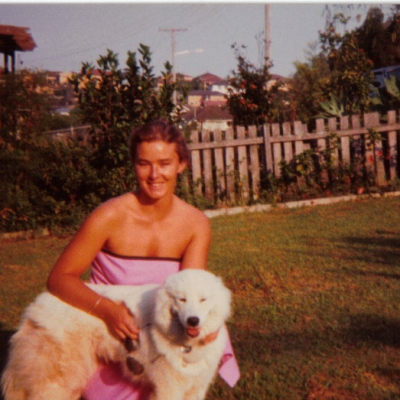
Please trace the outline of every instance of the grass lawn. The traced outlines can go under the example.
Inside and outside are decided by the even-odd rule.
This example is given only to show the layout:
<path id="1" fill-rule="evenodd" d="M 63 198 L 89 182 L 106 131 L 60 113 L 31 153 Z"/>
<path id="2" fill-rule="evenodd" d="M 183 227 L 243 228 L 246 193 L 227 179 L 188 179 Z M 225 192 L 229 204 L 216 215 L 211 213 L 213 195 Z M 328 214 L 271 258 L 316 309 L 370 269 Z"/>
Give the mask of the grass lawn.
<path id="1" fill-rule="evenodd" d="M 236 387 L 230 390 L 219 377 L 209 393 L 208 400 L 233 399 L 247 400 L 278 399 L 283 400 L 400 399 L 400 198 L 366 200 L 291 210 L 276 209 L 271 212 L 218 217 L 212 220 L 213 238 L 209 268 L 223 278 L 234 294 L 234 313 L 229 324 L 232 340 L 243 376 Z M 43 289 L 48 272 L 69 238 L 52 238 L 0 243 L 0 280 L 1 363 L 4 362 L 6 341 L 17 325 L 23 308 Z"/>

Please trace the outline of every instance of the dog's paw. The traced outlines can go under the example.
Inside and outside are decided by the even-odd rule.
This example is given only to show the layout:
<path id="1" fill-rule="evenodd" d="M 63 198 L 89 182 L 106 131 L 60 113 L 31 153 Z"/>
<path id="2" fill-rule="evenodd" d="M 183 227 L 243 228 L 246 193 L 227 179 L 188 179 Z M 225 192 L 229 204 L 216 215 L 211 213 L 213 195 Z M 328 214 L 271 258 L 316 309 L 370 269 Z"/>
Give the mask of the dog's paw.
<path id="1" fill-rule="evenodd" d="M 126 339 L 125 337 L 124 344 L 125 348 L 129 353 L 132 352 L 136 351 L 138 347 L 138 343 L 127 337 Z"/>
<path id="2" fill-rule="evenodd" d="M 131 356 L 128 356 L 126 360 L 126 364 L 129 370 L 135 375 L 139 375 L 143 374 L 144 370 L 145 370 L 143 365 L 141 363 Z"/>

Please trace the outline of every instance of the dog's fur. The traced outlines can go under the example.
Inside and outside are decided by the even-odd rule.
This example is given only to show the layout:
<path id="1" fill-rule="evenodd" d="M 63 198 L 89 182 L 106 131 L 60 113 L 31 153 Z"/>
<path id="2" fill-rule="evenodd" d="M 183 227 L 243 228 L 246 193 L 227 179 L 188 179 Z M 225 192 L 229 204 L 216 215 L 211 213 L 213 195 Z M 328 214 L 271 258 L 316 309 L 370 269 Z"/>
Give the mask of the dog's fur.
<path id="1" fill-rule="evenodd" d="M 101 362 L 117 361 L 122 363 L 124 375 L 133 381 L 149 384 L 153 387 L 151 400 L 203 400 L 217 370 L 227 339 L 224 323 L 230 314 L 230 292 L 218 277 L 209 272 L 201 270 L 184 270 L 170 276 L 163 285 L 123 286 L 101 285 L 88 285 L 96 292 L 115 301 L 123 301 L 135 316 L 137 322 L 141 329 L 139 342 L 129 346 L 124 345 L 109 333 L 103 321 L 65 303 L 49 293 L 42 293 L 26 310 L 19 329 L 12 338 L 8 362 L 2 378 L 2 386 L 5 400 L 34 400 L 49 399 L 66 400 L 79 399 L 83 389 Z M 217 331 L 219 336 L 213 341 L 206 343 L 204 339 L 207 335 Z"/>

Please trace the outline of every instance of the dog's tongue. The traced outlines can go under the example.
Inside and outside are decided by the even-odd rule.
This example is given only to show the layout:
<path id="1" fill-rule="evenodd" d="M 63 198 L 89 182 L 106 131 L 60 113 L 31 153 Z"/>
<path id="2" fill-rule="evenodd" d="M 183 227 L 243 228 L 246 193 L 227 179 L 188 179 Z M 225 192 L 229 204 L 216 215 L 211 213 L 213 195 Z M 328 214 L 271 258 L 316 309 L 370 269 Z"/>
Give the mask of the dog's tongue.
<path id="1" fill-rule="evenodd" d="M 200 330 L 197 328 L 186 328 L 186 332 L 188 336 L 193 337 L 195 337 L 199 335 Z"/>

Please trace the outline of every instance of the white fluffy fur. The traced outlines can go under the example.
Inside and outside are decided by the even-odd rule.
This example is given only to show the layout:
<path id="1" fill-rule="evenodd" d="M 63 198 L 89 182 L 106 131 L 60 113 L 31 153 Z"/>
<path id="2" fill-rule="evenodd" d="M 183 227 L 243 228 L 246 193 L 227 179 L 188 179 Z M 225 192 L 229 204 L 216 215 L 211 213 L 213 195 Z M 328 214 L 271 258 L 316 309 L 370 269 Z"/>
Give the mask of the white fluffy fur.
<path id="1" fill-rule="evenodd" d="M 100 361 L 118 361 L 123 364 L 124 374 L 134 382 L 149 382 L 154 388 L 151 400 L 203 400 L 217 370 L 227 338 L 224 324 L 230 313 L 230 292 L 218 277 L 209 272 L 201 270 L 185 270 L 169 276 L 163 286 L 155 285 L 133 286 L 89 285 L 98 293 L 115 301 L 124 301 L 135 316 L 141 329 L 139 345 L 136 350 L 129 353 L 121 342 L 110 335 L 105 324 L 100 320 L 63 302 L 49 293 L 43 293 L 26 309 L 20 328 L 12 338 L 8 362 L 2 378 L 2 388 L 6 400 L 40 400 L 44 399 L 71 400 L 79 398 L 89 379 L 97 369 Z M 131 356 L 144 366 L 144 373 L 138 376 L 131 373 L 126 364 L 127 356 Z M 219 332 L 216 340 L 206 344 L 204 338 L 215 331 Z M 199 323 L 193 328 L 193 320 Z"/>

